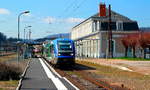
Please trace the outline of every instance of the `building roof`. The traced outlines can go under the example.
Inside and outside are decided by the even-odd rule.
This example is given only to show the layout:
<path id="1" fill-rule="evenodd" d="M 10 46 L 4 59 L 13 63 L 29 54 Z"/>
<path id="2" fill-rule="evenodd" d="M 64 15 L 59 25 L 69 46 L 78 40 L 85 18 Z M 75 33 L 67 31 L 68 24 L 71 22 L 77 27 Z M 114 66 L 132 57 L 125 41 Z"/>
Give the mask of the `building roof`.
<path id="1" fill-rule="evenodd" d="M 133 20 L 132 20 L 127 17 L 113 11 L 111 11 L 111 21 L 113 22 L 117 21 L 130 22 L 137 22 Z M 74 28 L 85 22 L 90 19 L 97 20 L 104 22 L 108 22 L 109 19 L 108 14 L 109 14 L 108 11 L 110 10 L 106 9 L 106 16 L 100 17 L 98 12 L 97 14 L 96 14 L 88 18 L 82 22 L 77 25 L 72 28 Z"/>

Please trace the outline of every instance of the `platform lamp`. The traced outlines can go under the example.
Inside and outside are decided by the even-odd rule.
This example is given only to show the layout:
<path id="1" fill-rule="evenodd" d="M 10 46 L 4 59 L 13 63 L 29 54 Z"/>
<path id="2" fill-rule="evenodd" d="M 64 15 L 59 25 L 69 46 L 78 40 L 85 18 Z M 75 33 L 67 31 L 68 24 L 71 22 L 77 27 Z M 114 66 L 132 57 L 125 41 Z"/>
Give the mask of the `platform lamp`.
<path id="1" fill-rule="evenodd" d="M 20 34 L 20 19 L 21 15 L 26 14 L 31 12 L 29 11 L 23 11 L 25 12 L 21 12 L 18 16 L 18 41 L 17 45 L 18 43 L 17 47 L 17 51 L 18 55 L 17 54 L 18 58 L 17 56 L 18 66 L 19 69 L 19 60 L 20 56 L 19 53 L 20 55 L 19 50 L 19 46 Z"/>

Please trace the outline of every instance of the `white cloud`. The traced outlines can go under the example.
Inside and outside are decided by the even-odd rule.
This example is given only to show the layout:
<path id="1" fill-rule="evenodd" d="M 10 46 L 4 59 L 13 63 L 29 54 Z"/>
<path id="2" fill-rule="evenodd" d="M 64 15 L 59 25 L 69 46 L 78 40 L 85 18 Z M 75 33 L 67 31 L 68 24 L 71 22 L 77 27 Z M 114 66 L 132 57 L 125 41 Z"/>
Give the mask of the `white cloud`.
<path id="1" fill-rule="evenodd" d="M 73 18 L 73 17 L 61 19 L 61 18 L 47 17 L 43 19 L 44 22 L 49 23 L 54 23 L 58 22 L 65 23 L 78 23 L 83 21 L 84 20 L 86 19 L 80 18 Z"/>
<path id="2" fill-rule="evenodd" d="M 78 23 L 83 21 L 84 20 L 86 19 L 80 18 L 68 18 L 67 17 L 66 22 L 71 23 Z"/>
<path id="3" fill-rule="evenodd" d="M 47 17 L 42 20 L 47 23 L 52 23 L 56 22 L 57 19 L 53 17 Z"/>
<path id="4" fill-rule="evenodd" d="M 9 10 L 4 8 L 0 8 L 0 14 L 10 14 L 10 11 Z"/>

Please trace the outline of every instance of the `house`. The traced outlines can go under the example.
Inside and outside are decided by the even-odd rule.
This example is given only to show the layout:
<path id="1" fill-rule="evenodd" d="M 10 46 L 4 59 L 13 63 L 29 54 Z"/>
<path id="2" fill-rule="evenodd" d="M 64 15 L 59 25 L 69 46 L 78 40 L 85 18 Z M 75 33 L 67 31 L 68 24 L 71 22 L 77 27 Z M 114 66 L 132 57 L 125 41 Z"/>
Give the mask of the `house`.
<path id="1" fill-rule="evenodd" d="M 106 7 L 106 5 L 101 3 L 99 6 L 99 13 L 96 14 L 90 17 L 79 24 L 73 27 L 71 31 L 71 40 L 72 38 L 75 42 L 76 48 L 76 55 L 79 57 L 83 57 L 99 58 L 106 57 L 106 56 L 108 52 L 108 28 L 109 22 L 108 24 L 109 19 L 108 14 L 109 14 L 109 10 Z M 124 47 L 120 39 L 122 37 L 127 34 L 133 33 L 137 33 L 139 32 L 139 28 L 137 22 L 128 18 L 128 17 L 122 15 L 113 11 L 111 11 L 111 21 L 112 39 L 112 46 L 113 56 L 116 57 L 120 57 L 124 56 L 124 51 L 125 53 Z"/>

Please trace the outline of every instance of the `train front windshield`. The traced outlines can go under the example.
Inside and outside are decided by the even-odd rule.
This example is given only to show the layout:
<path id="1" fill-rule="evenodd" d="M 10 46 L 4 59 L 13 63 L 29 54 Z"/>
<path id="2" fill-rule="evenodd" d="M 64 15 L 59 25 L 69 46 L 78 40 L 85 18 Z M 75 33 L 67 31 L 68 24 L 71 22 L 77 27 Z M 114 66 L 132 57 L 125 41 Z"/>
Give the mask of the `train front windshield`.
<path id="1" fill-rule="evenodd" d="M 59 52 L 72 52 L 73 50 L 72 45 L 70 41 L 58 41 Z"/>

